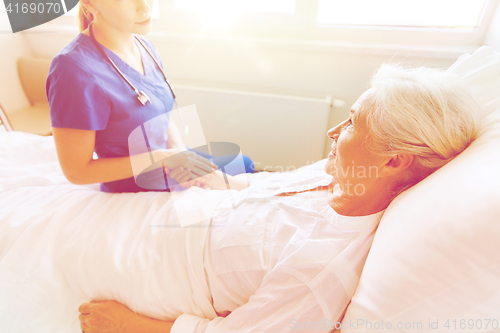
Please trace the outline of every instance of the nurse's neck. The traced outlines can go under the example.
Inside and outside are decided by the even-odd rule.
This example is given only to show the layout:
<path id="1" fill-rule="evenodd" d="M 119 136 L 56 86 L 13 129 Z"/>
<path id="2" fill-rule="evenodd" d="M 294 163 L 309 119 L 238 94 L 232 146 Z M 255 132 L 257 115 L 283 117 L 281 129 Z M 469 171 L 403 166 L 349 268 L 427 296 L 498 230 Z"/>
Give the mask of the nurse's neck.
<path id="1" fill-rule="evenodd" d="M 92 26 L 92 29 L 94 36 L 98 42 L 115 53 L 125 55 L 132 56 L 137 55 L 139 51 L 136 45 L 134 38 L 134 34 L 127 32 L 120 31 L 115 28 L 108 25 L 104 22 L 99 21 L 95 20 Z M 83 33 L 90 37 L 89 27 Z"/>

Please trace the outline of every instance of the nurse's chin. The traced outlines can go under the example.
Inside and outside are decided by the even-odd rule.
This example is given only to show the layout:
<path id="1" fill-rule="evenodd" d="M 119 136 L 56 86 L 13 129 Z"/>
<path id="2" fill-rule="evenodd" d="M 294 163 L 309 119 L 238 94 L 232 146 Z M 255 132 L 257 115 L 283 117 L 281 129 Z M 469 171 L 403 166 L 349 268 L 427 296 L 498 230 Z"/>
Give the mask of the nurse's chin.
<path id="1" fill-rule="evenodd" d="M 151 32 L 152 29 L 151 26 L 147 27 L 141 27 L 140 25 L 136 25 L 137 27 L 135 28 L 133 33 L 139 35 L 146 35 Z"/>

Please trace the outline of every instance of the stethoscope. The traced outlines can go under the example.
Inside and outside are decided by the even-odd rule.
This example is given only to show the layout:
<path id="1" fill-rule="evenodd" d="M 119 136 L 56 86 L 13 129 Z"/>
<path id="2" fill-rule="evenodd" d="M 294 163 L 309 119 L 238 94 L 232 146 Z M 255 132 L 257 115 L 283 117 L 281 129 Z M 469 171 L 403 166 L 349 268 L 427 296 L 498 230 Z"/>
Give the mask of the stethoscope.
<path id="1" fill-rule="evenodd" d="M 98 49 L 114 68 L 123 79 L 131 88 L 137 95 L 138 99 L 144 107 L 148 102 L 152 104 L 152 103 L 148 96 L 143 91 L 139 91 L 124 75 L 120 70 L 110 58 L 100 44 L 95 38 L 93 33 L 92 26 L 93 22 L 91 22 L 89 26 L 89 30 L 91 38 L 93 42 Z M 161 72 L 171 92 L 173 97 L 174 103 L 178 112 L 182 125 L 184 128 L 184 132 L 187 136 L 189 129 L 185 124 L 183 118 L 178 106 L 175 95 L 168 79 L 161 67 L 155 58 L 149 50 L 140 39 L 136 36 L 134 36 L 137 41 L 141 44 L 154 61 L 157 66 Z"/>

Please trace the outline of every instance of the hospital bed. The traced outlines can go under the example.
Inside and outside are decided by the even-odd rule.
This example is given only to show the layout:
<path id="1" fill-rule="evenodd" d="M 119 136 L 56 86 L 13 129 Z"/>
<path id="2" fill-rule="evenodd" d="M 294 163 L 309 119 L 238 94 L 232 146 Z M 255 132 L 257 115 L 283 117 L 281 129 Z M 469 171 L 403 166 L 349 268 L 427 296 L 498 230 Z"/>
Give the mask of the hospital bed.
<path id="1" fill-rule="evenodd" d="M 329 329 L 340 332 L 495 332 L 500 327 L 500 54 L 484 46 L 471 55 L 463 55 L 450 69 L 466 79 L 483 109 L 480 137 L 453 161 L 395 199 L 387 209 L 381 221 L 355 293 L 340 325 L 335 323 L 336 318 L 324 318 L 332 321 Z M 67 306 L 68 300 L 55 298 L 46 291 L 64 287 L 68 294 L 85 295 L 86 285 L 73 284 L 71 276 L 56 276 L 40 284 L 33 283 L 40 274 L 51 276 L 51 268 L 37 262 L 40 271 L 25 271 L 21 279 L 19 272 L 34 265 L 26 255 L 35 245 L 40 252 L 45 250 L 38 240 L 53 241 L 62 236 L 50 234 L 53 226 L 77 218 L 83 222 L 98 225 L 110 224 L 117 215 L 125 216 L 131 221 L 160 221 L 166 218 L 170 203 L 167 195 L 156 193 L 126 194 L 99 193 L 97 185 L 77 186 L 67 182 L 59 167 L 52 138 L 17 132 L 0 133 L 0 208 L 0 222 L 0 331 L 5 332 L 78 332 L 77 307 L 88 298 L 80 296 L 70 300 L 74 306 Z M 82 228 L 79 234 L 64 241 L 73 244 L 90 235 Z M 65 256 L 64 245 L 60 252 L 46 254 L 60 258 Z M 131 243 L 138 251 L 149 244 Z M 132 301 L 139 303 L 143 295 L 138 294 Z M 152 304 L 160 304 L 160 299 L 147 299 Z M 16 258 L 24 259 L 16 264 Z"/>

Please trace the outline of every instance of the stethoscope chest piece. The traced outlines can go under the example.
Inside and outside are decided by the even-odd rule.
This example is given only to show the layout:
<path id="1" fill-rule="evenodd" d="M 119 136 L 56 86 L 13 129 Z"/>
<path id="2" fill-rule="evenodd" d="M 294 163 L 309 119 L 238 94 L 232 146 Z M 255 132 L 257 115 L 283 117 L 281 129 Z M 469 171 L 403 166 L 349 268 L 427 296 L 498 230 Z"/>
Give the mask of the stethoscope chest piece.
<path id="1" fill-rule="evenodd" d="M 137 96 L 138 100 L 143 104 L 141 105 L 146 105 L 148 102 L 152 104 L 151 100 L 149 98 L 143 91 L 139 91 Z"/>

